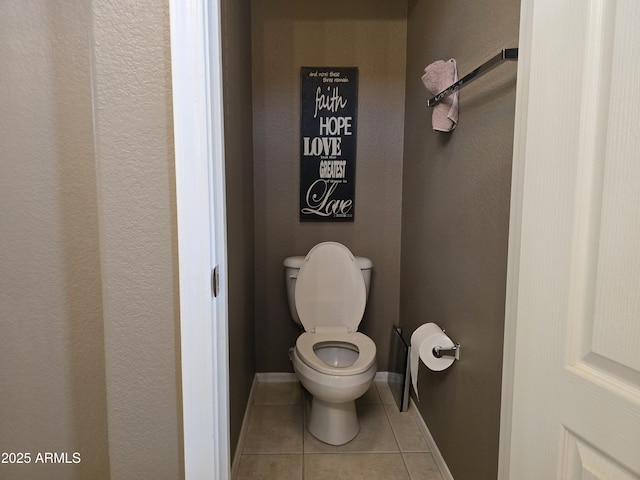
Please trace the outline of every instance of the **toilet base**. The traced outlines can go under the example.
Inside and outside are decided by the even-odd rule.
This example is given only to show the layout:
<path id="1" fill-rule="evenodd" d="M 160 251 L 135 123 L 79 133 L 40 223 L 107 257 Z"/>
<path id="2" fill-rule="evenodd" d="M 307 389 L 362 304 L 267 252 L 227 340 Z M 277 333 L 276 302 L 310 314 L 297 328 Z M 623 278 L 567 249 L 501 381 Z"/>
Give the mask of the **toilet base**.
<path id="1" fill-rule="evenodd" d="M 311 413 L 308 428 L 309 432 L 316 438 L 325 443 L 333 445 L 342 445 L 352 440 L 358 433 L 360 429 L 360 425 L 357 416 L 355 405 L 355 401 L 351 401 L 342 403 L 333 403 L 324 401 L 313 396 L 312 401 Z"/>

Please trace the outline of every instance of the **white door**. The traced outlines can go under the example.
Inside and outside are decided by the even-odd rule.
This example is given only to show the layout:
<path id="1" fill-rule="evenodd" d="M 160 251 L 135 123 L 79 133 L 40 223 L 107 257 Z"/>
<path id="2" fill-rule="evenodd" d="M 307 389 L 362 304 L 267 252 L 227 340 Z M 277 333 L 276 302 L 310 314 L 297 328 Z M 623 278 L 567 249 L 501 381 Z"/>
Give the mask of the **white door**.
<path id="1" fill-rule="evenodd" d="M 501 455 L 501 477 L 513 480 L 586 479 L 640 479 L 640 3 L 636 0 L 589 0 L 585 1 L 523 0 L 513 187 L 505 353 L 505 411 Z"/>

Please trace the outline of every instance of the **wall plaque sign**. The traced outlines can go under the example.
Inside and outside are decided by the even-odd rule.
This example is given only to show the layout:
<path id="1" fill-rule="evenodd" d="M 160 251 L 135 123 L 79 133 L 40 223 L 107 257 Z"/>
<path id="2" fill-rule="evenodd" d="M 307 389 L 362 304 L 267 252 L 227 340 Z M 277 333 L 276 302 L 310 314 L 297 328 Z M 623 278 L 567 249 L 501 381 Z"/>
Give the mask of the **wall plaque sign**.
<path id="1" fill-rule="evenodd" d="M 358 67 L 301 67 L 300 186 L 300 221 L 353 221 L 355 202 L 355 173 L 356 151 Z"/>

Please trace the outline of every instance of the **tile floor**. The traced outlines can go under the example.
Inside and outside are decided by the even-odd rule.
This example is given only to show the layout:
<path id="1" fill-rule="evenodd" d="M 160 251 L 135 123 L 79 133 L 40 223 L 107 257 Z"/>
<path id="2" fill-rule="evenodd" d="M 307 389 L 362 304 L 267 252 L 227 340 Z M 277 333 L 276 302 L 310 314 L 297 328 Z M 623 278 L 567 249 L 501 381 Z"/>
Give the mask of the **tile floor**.
<path id="1" fill-rule="evenodd" d="M 412 412 L 399 412 L 387 383 L 375 383 L 365 395 L 355 402 L 361 425 L 361 431 L 355 439 L 345 445 L 337 447 L 319 442 L 305 428 L 306 414 L 310 406 L 310 397 L 297 382 L 259 382 L 256 387 L 244 443 L 240 448 L 242 452 L 234 480 L 330 480 L 334 479 L 357 480 L 361 479 L 372 480 L 443 480 Z"/>

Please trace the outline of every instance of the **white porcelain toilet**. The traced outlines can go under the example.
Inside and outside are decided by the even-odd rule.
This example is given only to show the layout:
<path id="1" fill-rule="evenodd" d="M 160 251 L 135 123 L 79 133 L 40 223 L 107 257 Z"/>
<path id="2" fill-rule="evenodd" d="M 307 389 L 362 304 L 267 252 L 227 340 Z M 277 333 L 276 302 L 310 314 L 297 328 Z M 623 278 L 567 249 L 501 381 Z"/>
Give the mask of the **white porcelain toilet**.
<path id="1" fill-rule="evenodd" d="M 341 445 L 350 441 L 358 434 L 360 428 L 355 407 L 355 400 L 365 393 L 372 384 L 376 371 L 376 347 L 372 339 L 357 331 L 365 309 L 372 266 L 371 260 L 361 257 L 354 257 L 346 246 L 333 242 L 324 242 L 313 247 L 306 257 L 289 257 L 284 261 L 291 316 L 306 329 L 298 338 L 292 353 L 293 367 L 301 383 L 313 397 L 308 429 L 319 440 L 332 445 Z"/>

